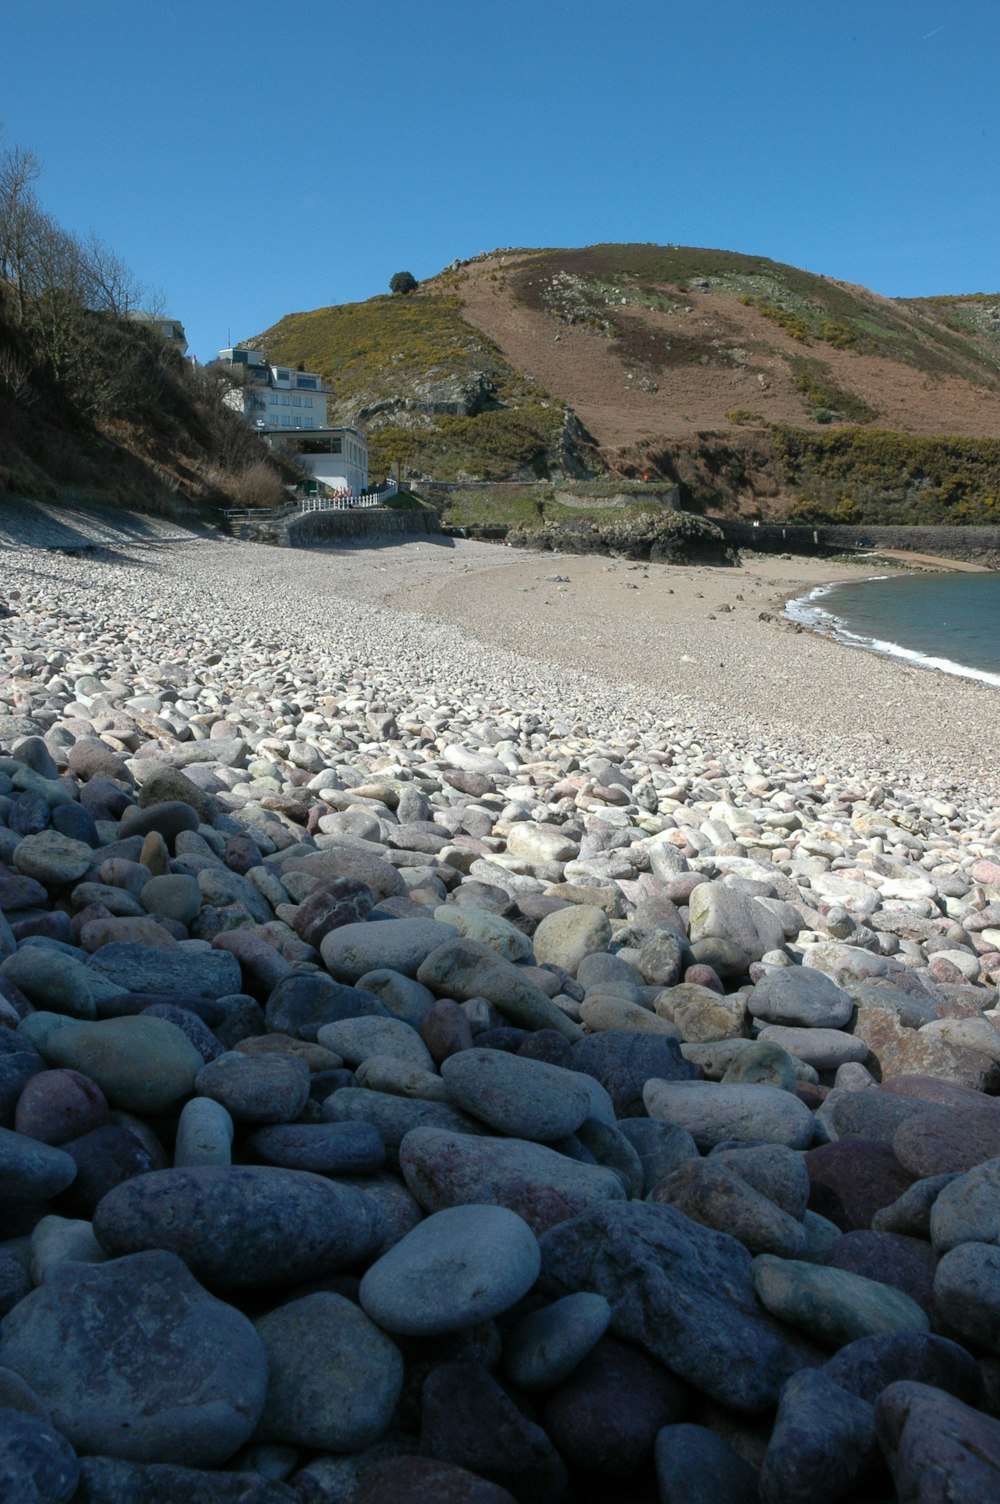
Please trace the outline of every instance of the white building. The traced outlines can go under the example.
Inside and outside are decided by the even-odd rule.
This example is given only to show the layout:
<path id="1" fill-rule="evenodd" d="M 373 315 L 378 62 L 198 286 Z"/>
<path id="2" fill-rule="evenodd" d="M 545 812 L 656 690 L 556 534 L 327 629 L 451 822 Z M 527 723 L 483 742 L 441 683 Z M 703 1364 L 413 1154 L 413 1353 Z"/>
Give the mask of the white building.
<path id="1" fill-rule="evenodd" d="M 327 424 L 327 396 L 330 390 L 318 373 L 268 364 L 262 352 L 234 347 L 220 350 L 216 363 L 232 368 L 242 379 L 231 388 L 227 401 L 257 427 L 267 429 L 308 429 L 325 428 Z"/>
<path id="2" fill-rule="evenodd" d="M 294 460 L 328 490 L 359 494 L 368 488 L 368 447 L 366 435 L 354 427 L 328 427 L 327 400 L 332 390 L 318 373 L 269 364 L 262 352 L 240 347 L 220 349 L 216 364 L 230 367 L 238 375 L 225 400 L 258 430 L 268 446 Z"/>
<path id="3" fill-rule="evenodd" d="M 356 497 L 368 489 L 368 440 L 360 430 L 352 427 L 334 427 L 310 432 L 279 430 L 263 430 L 265 439 L 274 450 L 283 452 L 311 474 L 320 485 L 333 492 L 349 492 Z"/>

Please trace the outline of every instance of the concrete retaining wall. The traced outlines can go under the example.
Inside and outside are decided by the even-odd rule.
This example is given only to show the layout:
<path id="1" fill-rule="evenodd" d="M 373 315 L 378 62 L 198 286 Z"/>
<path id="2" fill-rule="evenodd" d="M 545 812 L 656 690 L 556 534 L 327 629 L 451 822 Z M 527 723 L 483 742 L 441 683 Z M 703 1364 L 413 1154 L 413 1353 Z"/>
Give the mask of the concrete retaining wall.
<path id="1" fill-rule="evenodd" d="M 679 486 L 674 485 L 650 484 L 641 491 L 620 492 L 601 496 L 574 493 L 567 489 L 558 489 L 554 499 L 559 504 L 585 510 L 633 507 L 654 507 L 661 506 L 675 510 L 681 510 Z"/>
<path id="2" fill-rule="evenodd" d="M 657 481 L 633 490 L 615 492 L 610 482 L 605 495 L 573 492 L 572 483 L 554 484 L 549 481 L 442 482 L 436 481 L 410 481 L 409 490 L 438 507 L 444 507 L 455 491 L 514 491 L 536 495 L 539 501 L 553 500 L 559 504 L 584 510 L 632 507 L 646 505 L 653 507 L 661 506 L 681 510 L 680 487 L 672 482 Z"/>
<path id="3" fill-rule="evenodd" d="M 437 515 L 429 509 L 424 512 L 381 508 L 319 511 L 294 516 L 285 522 L 279 542 L 282 546 L 305 547 L 317 543 L 341 540 L 345 542 L 376 537 L 438 534 L 442 531 Z"/>
<path id="4" fill-rule="evenodd" d="M 893 549 L 938 555 L 1000 568 L 1000 528 L 974 527 L 860 527 L 829 525 L 810 526 L 761 523 L 758 527 L 746 522 L 714 518 L 727 541 L 737 547 L 763 552 L 788 552 L 804 554 Z"/>

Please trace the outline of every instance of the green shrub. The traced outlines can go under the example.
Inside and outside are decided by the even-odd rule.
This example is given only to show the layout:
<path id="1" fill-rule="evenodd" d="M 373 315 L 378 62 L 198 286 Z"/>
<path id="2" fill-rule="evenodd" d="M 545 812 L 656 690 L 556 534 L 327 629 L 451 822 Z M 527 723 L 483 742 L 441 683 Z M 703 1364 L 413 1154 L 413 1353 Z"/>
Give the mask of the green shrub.
<path id="1" fill-rule="evenodd" d="M 836 419 L 847 420 L 854 423 L 866 423 L 878 415 L 865 401 L 836 384 L 826 363 L 817 359 L 805 356 L 794 356 L 789 361 L 796 390 L 802 394 L 814 420 L 826 424 Z"/>
<path id="2" fill-rule="evenodd" d="M 848 325 L 829 318 L 822 318 L 819 323 L 818 336 L 821 340 L 838 348 L 849 348 L 858 344 L 859 338 L 857 331 Z"/>
<path id="3" fill-rule="evenodd" d="M 823 433 L 774 424 L 772 431 L 776 458 L 784 485 L 799 495 L 793 513 L 798 520 L 813 522 L 854 520 L 860 523 L 911 525 L 994 524 L 995 502 L 1000 486 L 1000 440 L 957 437 L 927 437 L 869 428 L 845 428 Z"/>
<path id="4" fill-rule="evenodd" d="M 776 323 L 795 340 L 804 343 L 808 341 L 810 333 L 809 323 L 801 314 L 783 306 L 763 300 L 757 300 L 756 307 L 762 315 Z"/>

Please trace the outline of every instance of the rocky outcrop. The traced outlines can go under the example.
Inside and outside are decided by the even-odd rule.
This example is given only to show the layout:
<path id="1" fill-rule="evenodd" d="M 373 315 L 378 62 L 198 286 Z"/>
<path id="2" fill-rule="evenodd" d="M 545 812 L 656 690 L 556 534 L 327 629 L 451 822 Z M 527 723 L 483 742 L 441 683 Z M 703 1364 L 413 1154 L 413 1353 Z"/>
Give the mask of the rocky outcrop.
<path id="1" fill-rule="evenodd" d="M 486 370 L 458 373 L 432 369 L 425 378 L 412 383 L 407 390 L 376 398 L 356 409 L 351 421 L 360 420 L 371 430 L 387 426 L 419 426 L 420 417 L 430 418 L 442 415 L 468 417 L 498 406 L 495 373 Z"/>
<path id="2" fill-rule="evenodd" d="M 506 541 L 514 547 L 582 554 L 593 553 L 633 560 L 646 560 L 656 563 L 696 562 L 733 563 L 735 558 L 720 529 L 712 522 L 689 513 L 670 510 L 642 510 L 610 518 L 590 519 L 584 516 L 534 527 L 524 524 L 509 530 Z"/>

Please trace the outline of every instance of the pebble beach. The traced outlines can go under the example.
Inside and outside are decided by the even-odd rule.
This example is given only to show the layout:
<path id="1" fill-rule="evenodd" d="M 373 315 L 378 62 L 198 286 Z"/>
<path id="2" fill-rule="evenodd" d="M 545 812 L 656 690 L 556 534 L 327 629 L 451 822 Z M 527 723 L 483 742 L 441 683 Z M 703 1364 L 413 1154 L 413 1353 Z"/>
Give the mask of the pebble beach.
<path id="1" fill-rule="evenodd" d="M 1000 1491 L 1000 787 L 993 745 L 997 691 L 843 647 L 782 619 L 783 602 L 866 566 L 756 556 L 731 569 L 530 553 L 443 537 L 298 552 L 169 532 L 61 552 L 0 528 L 0 1202 L 0 1497 L 95 1504 L 191 1499 L 286 1504 L 559 1503 L 994 1499 Z"/>

